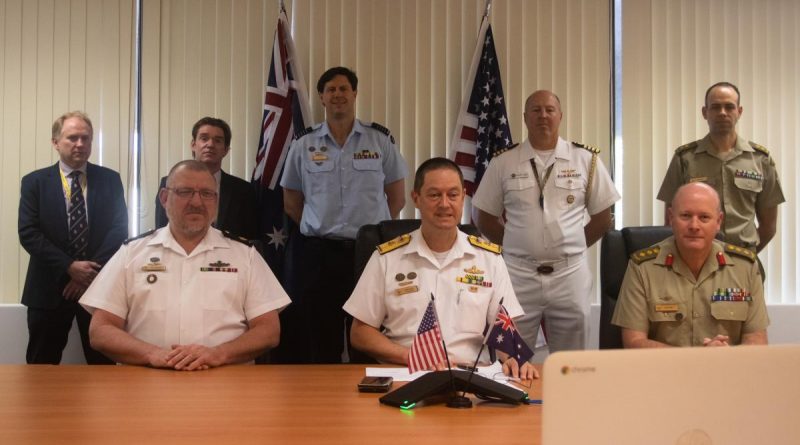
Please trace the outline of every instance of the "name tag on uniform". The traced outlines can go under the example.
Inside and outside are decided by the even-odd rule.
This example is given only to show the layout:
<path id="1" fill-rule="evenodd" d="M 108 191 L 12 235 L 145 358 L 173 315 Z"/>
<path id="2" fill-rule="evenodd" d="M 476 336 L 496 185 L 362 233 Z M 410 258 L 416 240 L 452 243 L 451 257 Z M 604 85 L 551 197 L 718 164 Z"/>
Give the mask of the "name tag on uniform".
<path id="1" fill-rule="evenodd" d="M 419 290 L 418 286 L 414 285 L 410 286 L 407 286 L 396 289 L 396 294 L 397 296 L 401 296 L 407 294 L 418 292 Z"/>
<path id="2" fill-rule="evenodd" d="M 679 308 L 677 304 L 656 304 L 655 307 L 655 311 L 660 312 L 677 312 Z"/>

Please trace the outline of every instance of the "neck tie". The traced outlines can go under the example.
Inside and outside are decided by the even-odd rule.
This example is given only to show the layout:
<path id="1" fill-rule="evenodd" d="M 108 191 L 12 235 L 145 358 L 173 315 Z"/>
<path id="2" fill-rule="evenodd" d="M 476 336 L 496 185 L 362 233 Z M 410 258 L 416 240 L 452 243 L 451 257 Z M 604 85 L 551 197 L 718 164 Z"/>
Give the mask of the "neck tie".
<path id="1" fill-rule="evenodd" d="M 71 179 L 70 198 L 70 202 L 68 214 L 69 242 L 69 252 L 72 257 L 78 260 L 85 259 L 88 242 L 88 222 L 86 210 L 86 206 L 80 182 L 81 171 L 74 171 L 68 175 Z"/>

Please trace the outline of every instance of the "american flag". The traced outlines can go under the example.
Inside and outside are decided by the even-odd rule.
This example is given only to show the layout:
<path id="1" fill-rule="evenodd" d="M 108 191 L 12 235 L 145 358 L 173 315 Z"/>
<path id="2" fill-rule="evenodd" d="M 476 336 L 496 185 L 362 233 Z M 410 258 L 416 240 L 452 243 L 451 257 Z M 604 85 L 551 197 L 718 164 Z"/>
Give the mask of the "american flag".
<path id="1" fill-rule="evenodd" d="M 427 307 L 409 352 L 408 361 L 409 372 L 412 373 L 422 370 L 432 369 L 438 364 L 446 361 L 446 355 L 443 349 L 442 338 L 433 300 Z"/>
<path id="2" fill-rule="evenodd" d="M 504 306 L 500 303 L 494 323 L 487 337 L 486 342 L 490 348 L 504 352 L 510 356 L 515 358 L 520 365 L 529 360 L 534 354 L 533 352 L 523 340 L 519 334 L 513 321 Z"/>
<path id="3" fill-rule="evenodd" d="M 256 192 L 260 215 L 259 228 L 264 244 L 263 255 L 277 277 L 282 277 L 285 248 L 288 239 L 290 222 L 283 211 L 283 194 L 279 181 L 294 134 L 308 126 L 311 122 L 308 97 L 304 80 L 297 59 L 293 41 L 290 34 L 286 12 L 282 9 L 279 16 L 274 38 L 264 101 L 264 108 L 258 149 L 252 179 Z"/>
<path id="4" fill-rule="evenodd" d="M 468 195 L 472 196 L 479 184 L 489 162 L 498 150 L 511 146 L 513 143 L 509 126 L 500 73 L 500 69 L 489 19 L 485 17 L 481 25 L 478 42 L 473 58 L 459 116 L 450 147 L 450 156 L 462 170 Z"/>

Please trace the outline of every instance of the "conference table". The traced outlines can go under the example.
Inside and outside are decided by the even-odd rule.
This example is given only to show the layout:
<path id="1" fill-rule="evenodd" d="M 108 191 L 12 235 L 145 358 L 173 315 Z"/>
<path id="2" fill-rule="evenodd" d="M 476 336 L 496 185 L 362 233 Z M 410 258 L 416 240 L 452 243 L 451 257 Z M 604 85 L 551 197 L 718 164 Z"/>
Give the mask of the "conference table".
<path id="1" fill-rule="evenodd" d="M 228 366 L 205 371 L 187 372 L 128 366 L 46 365 L 0 365 L 0 444 L 68 444 L 73 443 L 142 444 L 181 443 L 202 444 L 295 443 L 458 444 L 518 443 L 535 444 L 541 441 L 541 405 L 510 405 L 472 400 L 476 403 L 469 409 L 449 409 L 443 404 L 420 404 L 409 411 L 379 404 L 380 393 L 358 393 L 356 385 L 365 374 L 364 365 L 254 365 Z M 527 391 L 533 399 L 541 398 L 541 380 L 537 380 Z"/>

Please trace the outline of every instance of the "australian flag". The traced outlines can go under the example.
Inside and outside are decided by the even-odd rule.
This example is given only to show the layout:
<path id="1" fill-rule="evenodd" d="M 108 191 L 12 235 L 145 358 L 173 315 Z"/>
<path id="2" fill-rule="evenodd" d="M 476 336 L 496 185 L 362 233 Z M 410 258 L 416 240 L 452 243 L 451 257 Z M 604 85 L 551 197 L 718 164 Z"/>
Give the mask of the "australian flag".
<path id="1" fill-rule="evenodd" d="M 473 58 L 461 108 L 450 148 L 450 156 L 462 170 L 468 195 L 472 196 L 477 188 L 489 162 L 497 151 L 513 145 L 507 114 L 500 73 L 500 69 L 489 19 L 485 16 L 481 25 L 478 42 Z"/>
<path id="2" fill-rule="evenodd" d="M 298 62 L 285 10 L 281 9 L 276 27 L 264 102 L 264 108 L 258 149 L 252 179 L 256 192 L 260 214 L 260 231 L 263 243 L 263 252 L 265 259 L 277 277 L 283 277 L 283 263 L 287 240 L 289 236 L 289 220 L 283 209 L 283 192 L 279 182 L 285 162 L 294 134 L 310 125 L 311 116 L 306 88 Z"/>
<path id="3" fill-rule="evenodd" d="M 490 330 L 485 343 L 491 348 L 497 351 L 503 351 L 511 357 L 516 358 L 517 363 L 521 365 L 533 357 L 534 353 L 523 340 L 519 334 L 513 321 L 506 310 L 504 306 L 500 303 L 494 323 Z"/>

